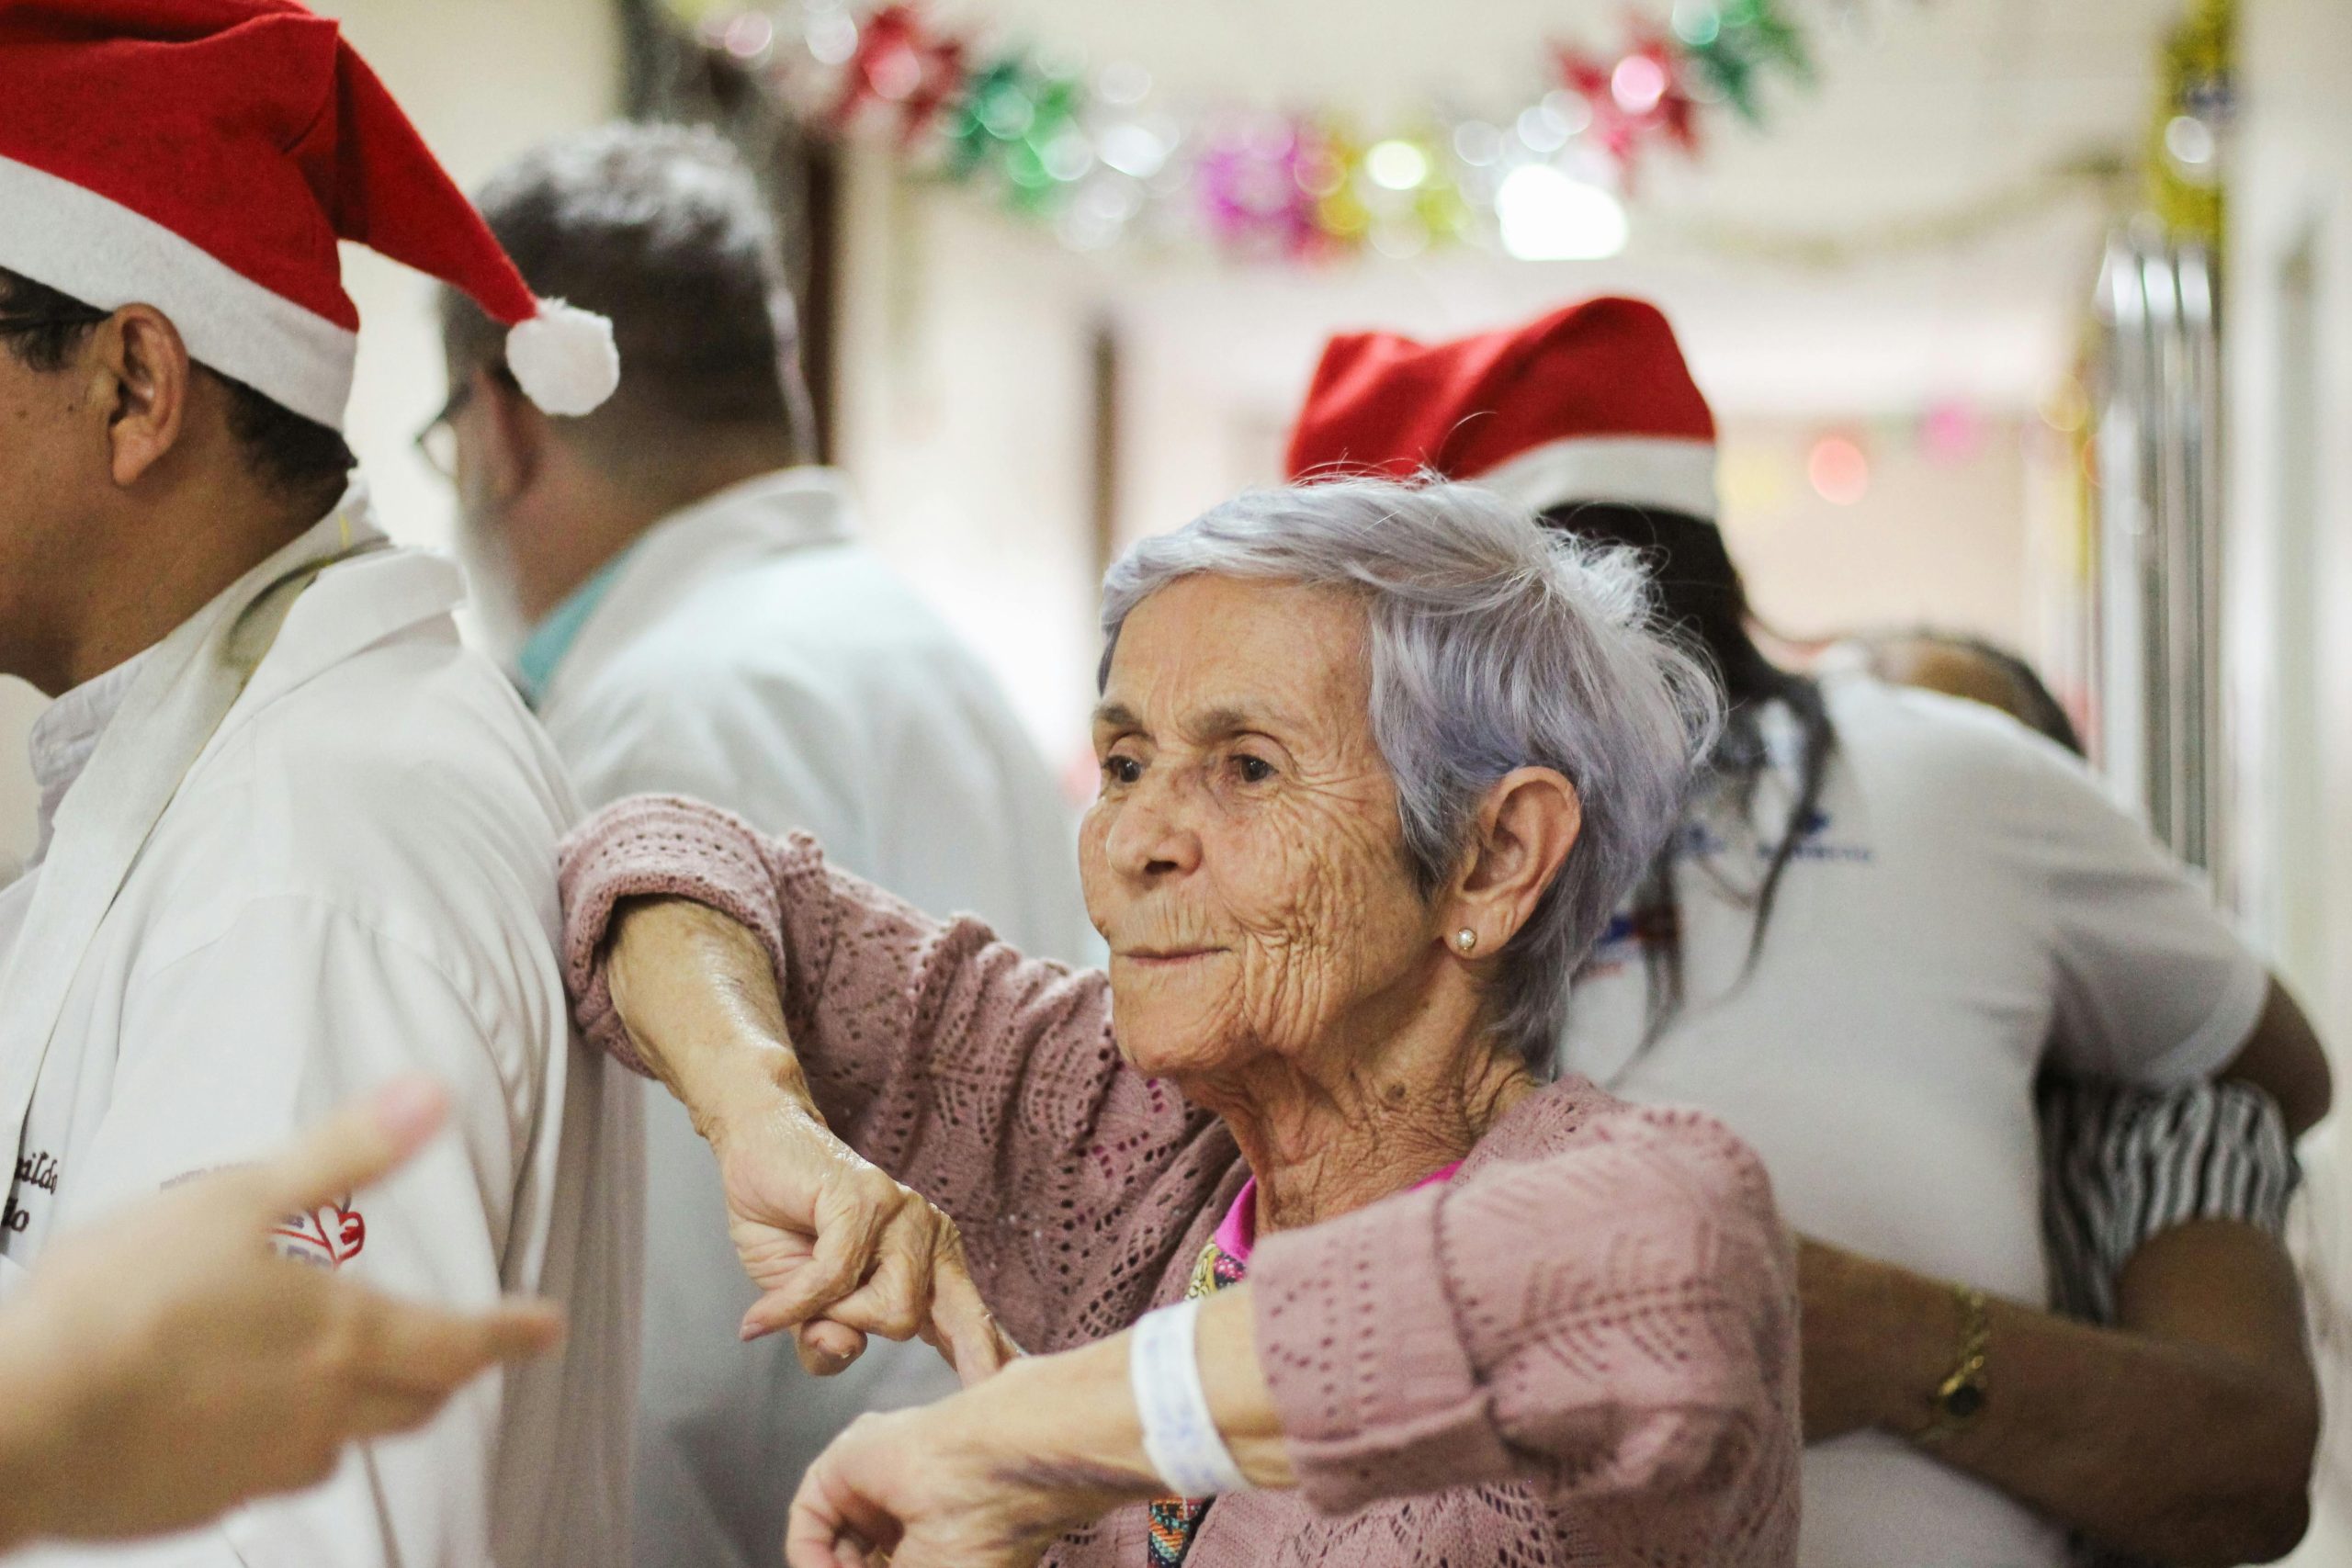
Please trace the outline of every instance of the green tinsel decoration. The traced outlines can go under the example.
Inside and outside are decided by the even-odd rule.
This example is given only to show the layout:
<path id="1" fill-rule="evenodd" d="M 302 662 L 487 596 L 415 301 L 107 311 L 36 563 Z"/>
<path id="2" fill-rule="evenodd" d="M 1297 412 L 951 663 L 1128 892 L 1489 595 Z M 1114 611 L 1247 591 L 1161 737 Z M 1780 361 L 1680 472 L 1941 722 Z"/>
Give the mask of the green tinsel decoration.
<path id="1" fill-rule="evenodd" d="M 1799 82 L 1811 83 L 1815 67 L 1801 28 L 1785 14 L 1779 0 L 1724 0 L 1723 4 L 1678 14 L 1675 28 L 1683 51 L 1714 92 L 1751 126 L 1763 123 L 1758 82 L 1768 67 L 1776 67 Z"/>

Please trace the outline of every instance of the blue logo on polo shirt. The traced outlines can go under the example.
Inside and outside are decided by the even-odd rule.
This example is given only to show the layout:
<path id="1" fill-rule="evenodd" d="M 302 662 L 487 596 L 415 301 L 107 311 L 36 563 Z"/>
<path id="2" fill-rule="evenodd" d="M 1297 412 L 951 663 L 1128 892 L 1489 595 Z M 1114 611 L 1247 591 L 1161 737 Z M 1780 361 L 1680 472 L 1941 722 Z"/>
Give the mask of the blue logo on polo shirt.
<path id="1" fill-rule="evenodd" d="M 1829 812 L 1816 806 L 1800 822 L 1791 859 L 1822 863 L 1869 863 L 1875 859 L 1873 848 L 1859 843 L 1837 841 L 1832 836 L 1833 819 Z M 1758 844 L 1758 857 L 1769 860 L 1778 846 Z"/>

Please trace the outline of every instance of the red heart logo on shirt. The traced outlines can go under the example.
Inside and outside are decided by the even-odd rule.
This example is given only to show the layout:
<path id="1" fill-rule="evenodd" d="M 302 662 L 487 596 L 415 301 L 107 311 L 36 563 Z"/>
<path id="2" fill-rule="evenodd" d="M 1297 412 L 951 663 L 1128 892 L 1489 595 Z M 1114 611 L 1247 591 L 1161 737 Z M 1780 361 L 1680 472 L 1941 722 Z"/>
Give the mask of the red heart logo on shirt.
<path id="1" fill-rule="evenodd" d="M 365 1245 L 366 1228 L 364 1218 L 358 1211 L 339 1203 L 323 1208 L 317 1213 L 332 1243 L 334 1263 L 338 1267 L 358 1254 Z"/>
<path id="2" fill-rule="evenodd" d="M 281 1252 L 296 1259 L 337 1269 L 362 1252 L 366 1238 L 365 1218 L 346 1198 L 325 1205 L 309 1213 L 286 1216 L 272 1231 Z"/>

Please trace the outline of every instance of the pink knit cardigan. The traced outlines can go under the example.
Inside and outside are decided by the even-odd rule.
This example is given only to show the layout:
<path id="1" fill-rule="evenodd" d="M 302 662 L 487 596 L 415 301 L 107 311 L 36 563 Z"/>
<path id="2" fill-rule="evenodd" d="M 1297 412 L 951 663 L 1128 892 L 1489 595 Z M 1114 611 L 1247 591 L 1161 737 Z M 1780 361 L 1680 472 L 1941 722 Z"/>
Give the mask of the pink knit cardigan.
<path id="1" fill-rule="evenodd" d="M 1763 1565 L 1794 1562 L 1799 1438 L 1794 1260 L 1758 1159 L 1718 1123 L 1696 1112 L 1631 1108 L 1572 1078 L 1531 1096 L 1494 1125 L 1450 1183 L 1399 1195 L 1329 1223 L 1261 1238 L 1251 1265 L 1257 1342 L 1300 1479 L 1297 1490 L 1232 1495 L 1213 1505 L 1188 1557 L 1189 1568 L 1249 1564 L 1541 1568 L 1567 1564 Z M 1125 1065 L 1114 1043 L 1107 978 L 1023 958 L 970 917 L 939 922 L 830 865 L 805 835 L 778 843 L 718 809 L 674 798 L 637 797 L 607 808 L 567 844 L 562 872 L 570 976 L 582 1028 L 623 1062 L 637 1066 L 603 981 L 599 957 L 616 901 L 643 894 L 682 895 L 727 913 L 756 933 L 773 956 L 793 1043 L 828 1121 L 859 1152 L 937 1202 L 961 1226 L 979 1287 L 1016 1341 L 1054 1352 L 1116 1332 L 1183 1293 L 1189 1270 L 1249 1172 L 1218 1121 Z M 1064 1538 L 1047 1560 L 1062 1568 L 1143 1568 L 1146 1512 L 1137 1505 Z"/>

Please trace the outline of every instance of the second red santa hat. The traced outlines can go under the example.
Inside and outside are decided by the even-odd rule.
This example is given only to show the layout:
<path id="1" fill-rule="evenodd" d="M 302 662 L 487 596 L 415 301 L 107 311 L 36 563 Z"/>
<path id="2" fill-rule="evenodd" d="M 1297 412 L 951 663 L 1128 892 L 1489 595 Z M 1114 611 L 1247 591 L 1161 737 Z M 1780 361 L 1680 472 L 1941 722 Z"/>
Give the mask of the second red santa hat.
<path id="1" fill-rule="evenodd" d="M 507 364 L 526 394 L 548 413 L 578 415 L 596 408 L 616 389 L 620 366 L 609 321 L 556 300 L 538 299 L 377 77 L 327 20 L 287 0 L 0 0 L 0 266 L 101 309 L 147 303 L 172 318 L 194 359 L 317 423 L 340 429 L 351 384 L 359 316 L 342 286 L 337 240 L 356 241 L 461 289 L 509 331 Z"/>
<path id="2" fill-rule="evenodd" d="M 1669 510 L 1709 521 L 1715 517 L 1715 424 L 1665 318 L 1653 305 L 1624 298 L 1600 298 L 1566 307 L 1524 327 L 1434 344 L 1378 332 L 1333 337 L 1325 349 L 1294 434 L 1287 465 L 1293 479 L 1367 470 L 1402 478 L 1424 470 L 1496 489 L 1535 512 L 1574 502 L 1614 502 Z"/>

